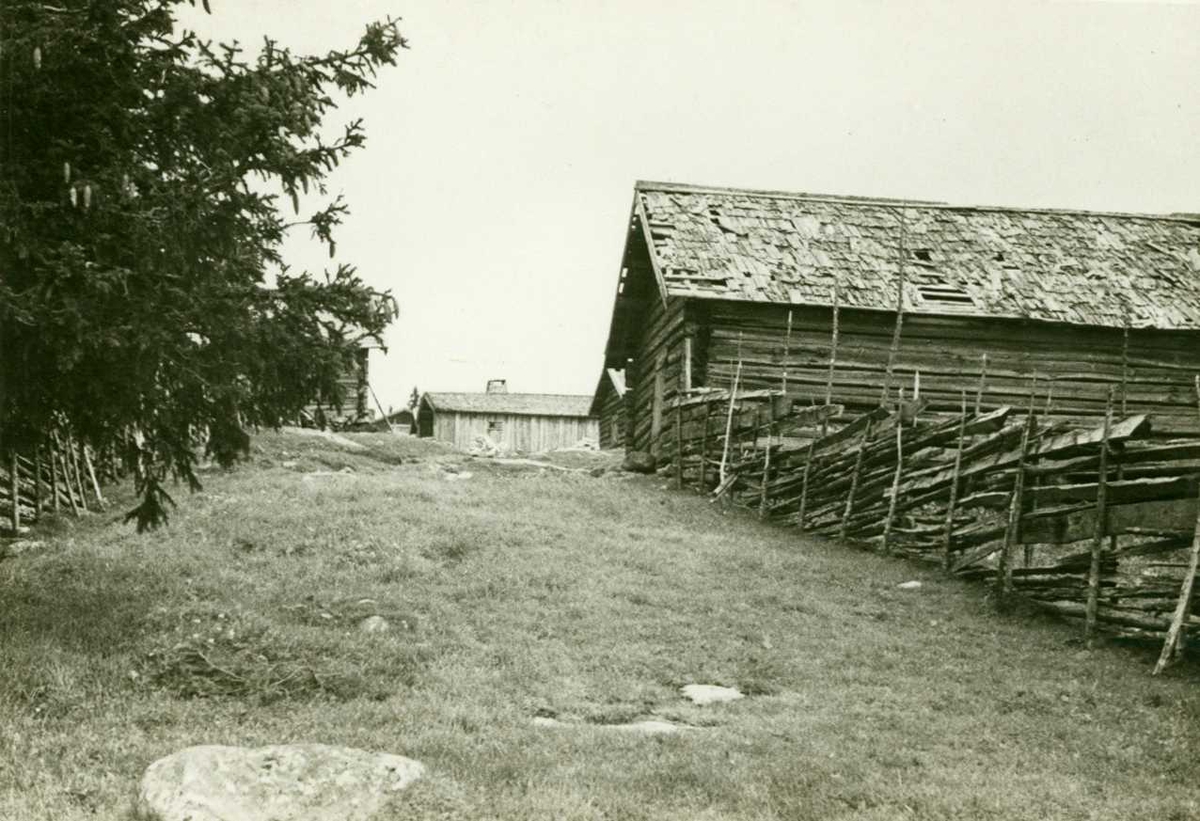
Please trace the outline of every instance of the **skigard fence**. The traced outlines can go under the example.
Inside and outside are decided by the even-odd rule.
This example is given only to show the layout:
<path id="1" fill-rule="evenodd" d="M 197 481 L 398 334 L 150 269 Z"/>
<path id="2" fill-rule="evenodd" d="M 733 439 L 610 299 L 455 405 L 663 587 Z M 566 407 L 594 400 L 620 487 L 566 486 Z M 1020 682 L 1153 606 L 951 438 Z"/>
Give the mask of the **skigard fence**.
<path id="1" fill-rule="evenodd" d="M 1152 418 L 1144 414 L 1115 417 L 1111 392 L 1104 424 L 1093 426 L 1050 417 L 1031 390 L 1027 408 L 1004 407 L 984 413 L 968 411 L 965 393 L 960 415 L 924 414 L 921 402 L 900 400 L 843 423 L 840 405 L 808 406 L 805 399 L 771 390 L 745 392 L 710 390 L 668 404 L 659 438 L 660 455 L 679 485 L 709 491 L 781 524 L 885 553 L 936 563 L 957 576 L 994 582 L 1002 607 L 1018 596 L 1044 609 L 1082 620 L 1089 642 L 1098 629 L 1164 641 L 1157 672 L 1180 655 L 1185 629 L 1200 627 L 1200 613 L 1192 594 L 1200 552 L 1200 439 L 1154 439 Z M 1195 389 L 1200 414 L 1200 380 Z"/>
<path id="2" fill-rule="evenodd" d="M 91 507 L 103 507 L 105 503 L 101 488 L 102 484 L 119 478 L 123 468 L 113 453 L 107 453 L 98 457 L 89 447 L 78 442 L 68 432 L 60 436 L 57 432 L 43 445 L 32 449 L 27 453 L 12 451 L 0 466 L 0 534 L 19 535 L 27 524 L 35 523 L 47 513 L 68 510 L 76 514 Z"/>

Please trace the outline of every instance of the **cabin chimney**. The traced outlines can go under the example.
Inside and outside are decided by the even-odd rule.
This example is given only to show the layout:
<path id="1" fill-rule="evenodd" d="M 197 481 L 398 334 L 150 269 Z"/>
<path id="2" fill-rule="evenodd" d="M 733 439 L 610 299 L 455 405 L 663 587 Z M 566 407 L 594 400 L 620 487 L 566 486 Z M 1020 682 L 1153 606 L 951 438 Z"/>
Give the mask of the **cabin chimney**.
<path id="1" fill-rule="evenodd" d="M 509 391 L 507 391 L 506 379 L 492 379 L 487 382 L 486 394 L 505 394 Z"/>

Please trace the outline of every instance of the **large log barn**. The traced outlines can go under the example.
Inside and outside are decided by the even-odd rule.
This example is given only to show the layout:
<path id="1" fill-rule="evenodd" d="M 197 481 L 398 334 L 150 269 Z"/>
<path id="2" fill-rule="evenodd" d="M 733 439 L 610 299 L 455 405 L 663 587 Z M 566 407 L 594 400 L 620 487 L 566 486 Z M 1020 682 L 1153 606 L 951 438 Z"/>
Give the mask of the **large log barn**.
<path id="1" fill-rule="evenodd" d="M 626 371 L 626 448 L 659 452 L 664 411 L 677 396 L 713 388 L 780 389 L 813 404 L 832 402 L 856 415 L 917 386 L 929 412 L 958 412 L 963 398 L 985 409 L 1026 403 L 1031 390 L 1052 415 L 1077 419 L 1102 417 L 1111 386 L 1123 411 L 1152 413 L 1158 435 L 1195 434 L 1198 428 L 1191 384 L 1200 367 L 1200 217 L 959 206 L 930 202 L 867 199 L 639 182 L 635 188 L 604 366 Z"/>

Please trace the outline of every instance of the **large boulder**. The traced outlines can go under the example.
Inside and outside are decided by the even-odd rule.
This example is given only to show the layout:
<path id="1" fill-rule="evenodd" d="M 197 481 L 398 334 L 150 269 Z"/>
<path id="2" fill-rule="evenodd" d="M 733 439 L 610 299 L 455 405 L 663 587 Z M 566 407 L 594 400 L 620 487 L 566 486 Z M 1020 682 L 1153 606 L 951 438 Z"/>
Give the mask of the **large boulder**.
<path id="1" fill-rule="evenodd" d="M 152 763 L 143 775 L 135 807 L 135 817 L 151 821 L 367 821 L 378 816 L 389 800 L 425 774 L 421 762 L 395 755 L 320 744 L 291 744 L 252 748 L 211 745 L 189 747 Z"/>
<path id="2" fill-rule="evenodd" d="M 650 453 L 642 451 L 631 451 L 626 454 L 622 467 L 625 471 L 647 474 L 653 473 L 656 469 L 657 465 L 655 457 Z"/>

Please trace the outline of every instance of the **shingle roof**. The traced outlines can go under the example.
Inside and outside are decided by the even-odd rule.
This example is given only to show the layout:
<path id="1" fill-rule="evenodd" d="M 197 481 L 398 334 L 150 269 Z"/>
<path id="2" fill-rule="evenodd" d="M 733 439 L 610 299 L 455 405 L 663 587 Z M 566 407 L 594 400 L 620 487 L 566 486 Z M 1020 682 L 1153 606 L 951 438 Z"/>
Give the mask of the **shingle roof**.
<path id="1" fill-rule="evenodd" d="M 471 393 L 438 392 L 426 393 L 425 397 L 435 410 L 472 413 L 585 417 L 590 415 L 591 396 L 547 394 L 515 393 Z"/>
<path id="2" fill-rule="evenodd" d="M 923 313 L 962 313 L 1120 327 L 1127 309 L 1131 325 L 1172 329 L 1200 329 L 1200 220 L 1186 215 L 1163 216 L 956 206 L 937 203 L 857 199 L 638 182 L 634 202 L 662 289 L 671 296 L 828 305 L 835 283 L 843 306 L 894 310 L 902 220 L 906 263 L 905 311 Z"/>

